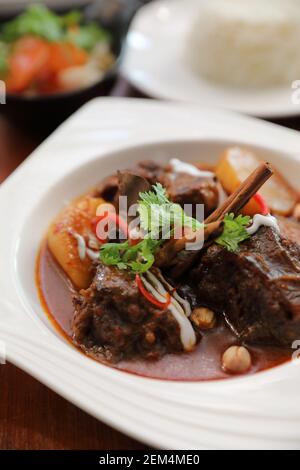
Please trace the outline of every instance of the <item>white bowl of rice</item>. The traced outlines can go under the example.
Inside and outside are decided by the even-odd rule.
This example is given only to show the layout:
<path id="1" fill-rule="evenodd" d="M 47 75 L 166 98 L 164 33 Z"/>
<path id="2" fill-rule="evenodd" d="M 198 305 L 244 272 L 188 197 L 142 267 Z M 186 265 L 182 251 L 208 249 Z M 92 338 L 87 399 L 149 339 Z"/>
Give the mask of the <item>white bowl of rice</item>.
<path id="1" fill-rule="evenodd" d="M 279 86 L 289 84 L 300 78 L 300 0 L 208 0 L 199 3 L 199 13 L 191 29 L 186 46 L 186 54 L 189 65 L 198 75 L 210 81 L 235 87 L 252 88 L 259 88 Z"/>

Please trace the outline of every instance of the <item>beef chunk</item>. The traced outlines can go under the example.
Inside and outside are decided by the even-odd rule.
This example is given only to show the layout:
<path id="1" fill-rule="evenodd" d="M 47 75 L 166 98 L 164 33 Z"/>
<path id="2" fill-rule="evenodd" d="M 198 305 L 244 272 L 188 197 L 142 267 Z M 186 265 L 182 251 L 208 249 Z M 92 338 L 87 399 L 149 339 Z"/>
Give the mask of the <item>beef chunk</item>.
<path id="1" fill-rule="evenodd" d="M 95 190 L 94 195 L 97 197 L 101 197 L 106 201 L 113 202 L 117 196 L 118 190 L 119 181 L 118 176 L 117 174 L 104 178 Z"/>
<path id="2" fill-rule="evenodd" d="M 183 206 L 185 204 L 204 204 L 205 208 L 205 216 L 209 215 L 218 206 L 219 200 L 219 189 L 215 178 L 199 177 L 184 173 L 173 173 L 168 166 L 164 167 L 153 162 L 141 162 L 138 169 L 138 173 L 153 184 L 156 182 L 160 182 L 167 190 L 170 200 Z"/>
<path id="3" fill-rule="evenodd" d="M 138 163 L 138 164 L 134 169 L 136 174 L 143 177 L 144 178 L 152 185 L 156 183 L 156 182 L 160 182 L 163 184 L 162 182 L 164 179 L 167 169 L 167 167 L 165 166 L 150 160 L 146 160 Z"/>
<path id="4" fill-rule="evenodd" d="M 218 184 L 214 178 L 200 177 L 182 173 L 173 173 L 170 168 L 152 161 L 143 161 L 131 170 L 131 172 L 146 179 L 152 185 L 158 182 L 162 184 L 166 189 L 171 200 L 183 206 L 185 204 L 204 204 L 205 208 L 205 216 L 209 215 L 219 205 L 220 189 Z M 96 195 L 110 201 L 114 201 L 118 193 L 118 180 L 115 174 L 103 181 L 96 190 Z"/>
<path id="5" fill-rule="evenodd" d="M 281 221 L 282 231 L 281 236 L 277 235 L 272 229 L 263 227 L 253 236 L 241 245 L 239 253 L 231 253 L 219 246 L 213 244 L 202 257 L 200 263 L 192 272 L 191 279 L 197 291 L 198 297 L 205 305 L 225 313 L 227 320 L 231 326 L 244 342 L 286 346 L 291 347 L 293 341 L 300 338 L 300 245 L 286 237 L 292 228 Z"/>
<path id="6" fill-rule="evenodd" d="M 137 357 L 147 359 L 156 359 L 169 352 L 179 352 L 183 350 L 180 338 L 180 330 L 177 322 L 169 311 L 158 309 L 147 301 L 140 293 L 133 276 L 126 272 L 122 272 L 113 267 L 99 265 L 91 287 L 74 297 L 75 314 L 73 324 L 74 340 L 86 353 L 96 358 L 103 357 L 112 362 L 116 362 L 122 359 L 131 359 Z"/>

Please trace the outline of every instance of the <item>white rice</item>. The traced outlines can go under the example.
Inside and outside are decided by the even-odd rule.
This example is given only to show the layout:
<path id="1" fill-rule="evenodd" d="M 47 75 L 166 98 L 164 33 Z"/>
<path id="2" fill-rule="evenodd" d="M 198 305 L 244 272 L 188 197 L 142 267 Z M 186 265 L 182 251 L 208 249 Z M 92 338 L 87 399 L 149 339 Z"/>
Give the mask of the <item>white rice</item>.
<path id="1" fill-rule="evenodd" d="M 263 87 L 290 84 L 295 80 L 300 79 L 300 0 L 208 0 L 203 2 L 196 21 L 189 36 L 187 56 L 190 64 L 197 74 L 213 81 L 228 85 L 244 87 Z"/>

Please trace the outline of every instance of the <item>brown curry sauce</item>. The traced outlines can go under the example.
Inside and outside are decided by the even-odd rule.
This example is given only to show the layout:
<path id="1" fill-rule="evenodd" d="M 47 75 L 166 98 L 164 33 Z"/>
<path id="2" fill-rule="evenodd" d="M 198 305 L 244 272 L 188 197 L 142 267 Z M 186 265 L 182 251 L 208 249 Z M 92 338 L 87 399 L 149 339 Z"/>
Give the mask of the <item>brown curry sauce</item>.
<path id="1" fill-rule="evenodd" d="M 103 363 L 109 366 L 124 371 L 146 377 L 170 380 L 199 381 L 225 379 L 233 376 L 222 370 L 221 363 L 222 354 L 229 346 L 238 344 L 238 340 L 226 324 L 224 318 L 220 315 L 216 326 L 211 330 L 203 331 L 201 340 L 192 353 L 169 354 L 156 361 L 135 360 L 127 361 L 122 361 L 117 364 L 109 364 L 103 358 Z M 74 288 L 69 279 L 55 260 L 47 246 L 47 242 L 43 242 L 37 262 L 37 284 L 42 304 L 49 319 L 61 335 L 72 344 L 72 322 L 74 311 L 72 300 Z M 252 360 L 252 366 L 248 375 L 274 367 L 288 361 L 291 353 L 278 348 L 270 347 L 248 347 Z"/>

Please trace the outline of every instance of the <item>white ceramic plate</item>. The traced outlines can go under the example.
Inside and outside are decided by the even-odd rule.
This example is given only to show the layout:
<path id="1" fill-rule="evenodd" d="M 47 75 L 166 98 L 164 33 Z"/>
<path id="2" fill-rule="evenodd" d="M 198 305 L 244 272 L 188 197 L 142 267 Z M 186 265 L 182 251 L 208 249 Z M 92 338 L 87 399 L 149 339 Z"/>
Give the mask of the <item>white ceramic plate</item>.
<path id="1" fill-rule="evenodd" d="M 292 104 L 292 86 L 259 90 L 245 90 L 217 85 L 200 78 L 192 71 L 185 58 L 185 49 L 187 42 L 187 34 L 190 29 L 199 9 L 199 4 L 205 0 L 159 0 L 144 6 L 135 17 L 128 35 L 122 68 L 122 74 L 139 89 L 152 97 L 195 103 L 205 106 L 214 106 L 237 111 L 256 116 L 265 117 L 280 117 L 300 114 L 300 105 Z M 300 78 L 295 76 L 295 80 Z"/>
<path id="2" fill-rule="evenodd" d="M 256 448 L 291 449 L 300 448 L 300 404 L 299 400 L 300 372 L 298 364 L 292 363 L 252 376 L 228 380 L 204 383 L 172 382 L 142 378 L 112 369 L 89 359 L 80 353 L 55 332 L 40 305 L 35 284 L 35 262 L 39 244 L 52 218 L 68 200 L 81 193 L 118 168 L 126 167 L 142 158 L 153 158 L 163 162 L 174 156 L 192 161 L 200 158 L 215 161 L 224 146 L 236 142 L 253 147 L 258 150 L 281 169 L 294 185 L 299 185 L 300 159 L 298 155 L 300 143 L 299 134 L 276 126 L 234 114 L 177 104 L 166 104 L 141 100 L 113 99 L 92 100 L 64 124 L 10 177 L 0 186 L 0 213 L 1 217 L 0 244 L 0 346 L 6 346 L 8 360 L 15 364 L 84 410 L 110 425 L 150 445 L 165 449 Z"/>
<path id="3" fill-rule="evenodd" d="M 8 15 L 18 13 L 20 12 L 30 4 L 33 3 L 31 0 L 0 0 L 0 14 Z M 77 8 L 92 2 L 92 0 L 64 0 L 62 5 L 62 0 L 46 0 L 42 2 L 35 2 L 38 3 L 42 3 L 46 4 L 50 8 Z"/>

